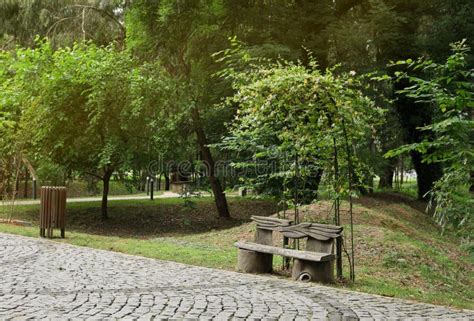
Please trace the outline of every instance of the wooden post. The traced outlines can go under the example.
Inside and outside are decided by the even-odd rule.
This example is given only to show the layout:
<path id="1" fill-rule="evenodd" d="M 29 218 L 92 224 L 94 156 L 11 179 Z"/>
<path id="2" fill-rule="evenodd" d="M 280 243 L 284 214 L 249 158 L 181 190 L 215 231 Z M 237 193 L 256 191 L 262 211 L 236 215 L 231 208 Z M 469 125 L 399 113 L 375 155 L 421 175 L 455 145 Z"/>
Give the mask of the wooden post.
<path id="1" fill-rule="evenodd" d="M 49 237 L 52 238 L 53 236 L 53 229 L 56 225 L 57 213 L 57 207 L 58 201 L 57 196 L 58 196 L 56 192 L 57 191 L 55 187 L 54 187 L 50 190 L 51 196 L 51 203 L 50 214 L 51 212 L 50 218 L 49 231 Z"/>
<path id="2" fill-rule="evenodd" d="M 61 237 L 64 238 L 65 236 L 65 218 L 66 198 L 66 188 L 64 187 L 59 187 L 59 194 L 58 215 L 58 221 L 57 219 L 58 224 L 57 228 L 59 228 L 61 232 Z"/>
<path id="3" fill-rule="evenodd" d="M 44 223 L 45 214 L 44 216 L 45 210 L 45 203 L 46 202 L 42 201 L 40 205 L 40 235 L 41 237 L 45 237 L 45 221 Z M 43 194 L 43 190 L 41 190 L 41 199 L 43 200 L 44 198 Z"/>
<path id="4" fill-rule="evenodd" d="M 50 212 L 51 202 L 52 204 L 51 190 L 47 188 L 45 188 L 45 190 L 46 200 L 45 198 L 46 204 L 45 216 L 46 226 L 46 235 L 48 238 L 52 237 L 52 235 L 50 236 L 51 215 Z"/>

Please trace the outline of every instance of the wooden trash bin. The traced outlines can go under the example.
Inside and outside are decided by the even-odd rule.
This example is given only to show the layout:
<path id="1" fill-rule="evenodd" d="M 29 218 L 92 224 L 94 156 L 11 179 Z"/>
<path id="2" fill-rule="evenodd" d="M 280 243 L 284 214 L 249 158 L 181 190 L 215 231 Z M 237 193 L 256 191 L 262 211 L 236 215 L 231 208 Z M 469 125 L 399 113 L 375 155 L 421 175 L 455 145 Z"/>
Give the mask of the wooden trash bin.
<path id="1" fill-rule="evenodd" d="M 61 237 L 65 238 L 65 217 L 66 201 L 67 193 L 65 187 L 43 186 L 45 187 L 41 187 L 41 197 L 40 220 L 40 236 L 51 238 L 53 237 L 53 228 L 57 228 L 61 230 Z"/>

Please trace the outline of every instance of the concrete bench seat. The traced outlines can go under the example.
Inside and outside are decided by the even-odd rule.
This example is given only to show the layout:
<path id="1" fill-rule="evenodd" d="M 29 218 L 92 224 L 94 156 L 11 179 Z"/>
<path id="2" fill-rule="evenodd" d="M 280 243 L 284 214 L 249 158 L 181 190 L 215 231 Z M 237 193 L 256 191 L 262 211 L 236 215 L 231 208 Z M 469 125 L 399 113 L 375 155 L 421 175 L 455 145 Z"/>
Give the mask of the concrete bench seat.
<path id="1" fill-rule="evenodd" d="M 293 225 L 289 220 L 270 217 L 252 216 L 252 219 L 257 225 L 255 237 L 255 242 L 236 242 L 234 245 L 239 249 L 237 270 L 242 272 L 253 273 L 271 273 L 273 266 L 273 255 L 280 255 L 287 259 L 293 259 L 292 276 L 294 280 L 328 282 L 334 282 L 335 241 L 341 241 L 343 228 L 338 226 L 315 223 L 304 223 Z M 288 239 L 306 239 L 306 250 L 299 250 L 284 248 L 288 243 Z M 283 247 L 273 246 L 273 232 L 277 232 L 282 234 L 284 238 L 284 242 Z"/>
<path id="2" fill-rule="evenodd" d="M 294 258 L 304 260 L 317 262 L 321 262 L 330 261 L 335 259 L 335 254 L 322 253 L 307 251 L 288 249 L 277 247 L 248 242 L 237 242 L 234 244 L 237 248 L 262 253 L 280 255 L 286 257 Z"/>

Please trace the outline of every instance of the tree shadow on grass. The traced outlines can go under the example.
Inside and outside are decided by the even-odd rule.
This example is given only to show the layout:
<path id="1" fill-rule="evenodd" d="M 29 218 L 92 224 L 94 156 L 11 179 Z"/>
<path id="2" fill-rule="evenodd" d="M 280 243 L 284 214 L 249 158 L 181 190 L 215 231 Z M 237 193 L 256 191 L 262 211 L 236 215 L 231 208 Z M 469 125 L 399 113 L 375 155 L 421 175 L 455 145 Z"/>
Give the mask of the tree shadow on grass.
<path id="1" fill-rule="evenodd" d="M 415 199 L 399 192 L 393 191 L 395 192 L 379 192 L 371 194 L 367 197 L 363 198 L 365 202 L 360 202 L 374 206 L 378 206 L 382 205 L 383 206 L 387 204 L 404 204 L 419 212 L 423 213 L 432 214 L 432 213 L 426 211 L 428 203 L 427 201 Z M 366 202 L 371 199 L 375 201 L 379 201 L 380 205 L 375 202 Z"/>
<path id="2" fill-rule="evenodd" d="M 236 199 L 228 201 L 232 218 L 228 219 L 218 217 L 214 203 L 209 201 L 201 201 L 194 203 L 193 207 L 184 206 L 184 202 L 166 203 L 157 202 L 147 205 L 116 202 L 111 202 L 109 208 L 109 219 L 101 221 L 100 203 L 94 203 L 89 206 L 68 206 L 66 214 L 66 232 L 71 231 L 100 235 L 126 237 L 149 238 L 186 235 L 211 231 L 227 229 L 249 222 L 252 215 L 268 216 L 274 213 L 276 209 L 275 203 L 269 201 Z M 33 222 L 37 224 L 38 212 L 29 210 L 25 215 Z"/>

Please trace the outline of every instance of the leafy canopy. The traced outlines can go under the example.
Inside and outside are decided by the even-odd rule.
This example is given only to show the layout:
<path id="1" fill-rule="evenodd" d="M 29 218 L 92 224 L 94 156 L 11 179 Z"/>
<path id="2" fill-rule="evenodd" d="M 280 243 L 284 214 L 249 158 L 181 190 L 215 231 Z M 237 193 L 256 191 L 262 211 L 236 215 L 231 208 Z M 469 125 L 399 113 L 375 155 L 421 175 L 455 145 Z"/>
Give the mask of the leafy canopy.
<path id="1" fill-rule="evenodd" d="M 420 130 L 434 132 L 435 140 L 425 139 L 418 143 L 405 145 L 386 154 L 387 158 L 415 150 L 423 154 L 423 161 L 427 163 L 441 163 L 444 167 L 444 174 L 441 179 L 436 182 L 431 192 L 431 201 L 435 208 L 435 218 L 443 227 L 450 223 L 458 227 L 467 224 L 472 218 L 473 200 L 468 190 L 472 185 L 472 173 L 474 173 L 474 121 L 473 117 L 474 99 L 474 71 L 470 69 L 467 61 L 470 49 L 464 40 L 452 45 L 452 54 L 444 63 L 437 63 L 431 60 L 424 59 L 400 61 L 397 64 L 406 66 L 409 71 L 396 73 L 397 80 L 408 79 L 411 85 L 400 91 L 418 102 L 430 104 L 436 108 L 432 123 L 420 128 Z M 413 76 L 417 73 L 423 76 Z"/>
<path id="2" fill-rule="evenodd" d="M 32 159 L 47 159 L 64 167 L 67 172 L 75 171 L 101 177 L 107 172 L 115 171 L 124 172 L 134 166 L 144 167 L 158 150 L 172 149 L 170 134 L 181 117 L 179 99 L 176 88 L 177 84 L 167 74 L 158 62 L 140 63 L 126 51 L 119 52 L 112 47 L 99 47 L 91 43 L 79 43 L 70 48 L 53 50 L 49 41 L 38 41 L 36 49 L 18 49 L 13 53 L 2 53 L 0 62 L 6 66 L 1 75 L 0 108 L 2 119 L 8 117 L 9 122 L 2 121 L 2 128 L 14 121 L 17 136 L 21 139 L 24 149 Z"/>
<path id="3" fill-rule="evenodd" d="M 300 191 L 305 189 L 305 181 L 319 171 L 325 171 L 324 177 L 330 182 L 335 197 L 349 193 L 347 176 L 348 172 L 348 159 L 353 156 L 353 161 L 357 164 L 359 149 L 372 133 L 382 111 L 361 91 L 360 85 L 354 76 L 346 73 L 338 74 L 334 71 L 328 70 L 323 73 L 316 68 L 316 64 L 312 62 L 309 69 L 301 65 L 283 61 L 278 63 L 253 64 L 253 68 L 244 72 L 234 72 L 231 68 L 226 74 L 234 80 L 235 95 L 229 98 L 227 104 L 238 105 L 237 115 L 231 129 L 231 135 L 224 140 L 223 147 L 248 156 L 234 165 L 238 167 L 253 167 L 260 160 L 277 162 L 277 168 L 272 168 L 270 172 L 258 173 L 253 177 L 253 184 L 261 184 L 277 177 L 282 177 L 289 189 L 294 187 Z M 334 178 L 334 154 L 339 152 L 339 177 Z M 291 194 L 294 202 L 299 196 L 294 189 Z M 295 187 L 294 180 L 296 175 L 299 179 Z"/>

